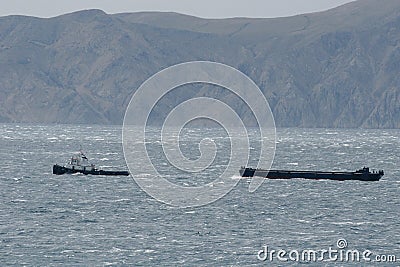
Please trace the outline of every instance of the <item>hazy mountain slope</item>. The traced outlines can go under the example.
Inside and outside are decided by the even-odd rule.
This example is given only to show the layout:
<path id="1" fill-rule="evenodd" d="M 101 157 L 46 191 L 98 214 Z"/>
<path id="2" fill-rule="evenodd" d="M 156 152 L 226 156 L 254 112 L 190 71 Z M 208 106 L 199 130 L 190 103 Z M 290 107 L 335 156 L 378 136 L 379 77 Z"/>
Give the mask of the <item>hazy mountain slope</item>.
<path id="1" fill-rule="evenodd" d="M 83 11 L 48 19 L 14 16 L 0 17 L 0 121 L 18 122 L 107 123 L 121 123 L 126 106 L 134 90 L 149 76 L 170 65 L 191 60 L 210 60 L 228 64 L 239 69 L 253 78 L 266 95 L 274 113 L 277 126 L 334 127 L 379 127 L 400 128 L 400 0 L 361 0 L 328 11 L 286 18 L 266 19 L 254 19 L 242 18 L 218 20 L 209 20 L 173 13 L 141 13 L 109 15 L 97 10 Z M 194 95 L 214 95 L 233 104 L 237 102 L 219 90 L 209 93 L 202 87 L 191 90 L 181 90 L 179 95 L 165 100 L 156 113 L 163 114 L 181 99 L 186 99 Z"/>
<path id="2" fill-rule="evenodd" d="M 22 17 L 1 18 L 2 36 L 0 59 L 1 101 L 0 113 L 8 121 L 39 122 L 94 123 L 121 123 L 125 108 L 133 91 L 146 79 L 155 72 L 170 65 L 194 59 L 210 59 L 223 61 L 225 56 L 234 56 L 224 51 L 226 46 L 234 48 L 227 40 L 202 34 L 172 30 L 162 30 L 148 26 L 127 24 L 98 11 L 85 11 L 48 20 Z M 13 21 L 18 21 L 15 26 Z"/>

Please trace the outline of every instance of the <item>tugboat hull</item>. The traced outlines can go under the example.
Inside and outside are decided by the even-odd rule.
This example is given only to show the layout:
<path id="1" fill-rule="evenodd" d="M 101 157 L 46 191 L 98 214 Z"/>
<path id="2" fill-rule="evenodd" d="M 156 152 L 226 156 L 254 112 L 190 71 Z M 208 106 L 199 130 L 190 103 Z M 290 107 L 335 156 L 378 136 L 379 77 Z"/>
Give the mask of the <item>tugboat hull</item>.
<path id="1" fill-rule="evenodd" d="M 90 174 L 91 175 L 98 175 L 117 176 L 128 176 L 130 172 L 124 171 L 107 171 L 95 169 L 90 169 L 86 170 L 85 168 L 81 169 L 70 168 L 62 166 L 55 164 L 57 165 L 53 165 L 53 174 L 58 175 L 66 174 L 81 173 L 86 175 Z"/>
<path id="2" fill-rule="evenodd" d="M 343 181 L 348 180 L 371 181 L 379 181 L 382 176 L 384 175 L 384 171 L 374 172 L 370 172 L 368 168 L 364 168 L 360 170 L 353 172 L 333 172 L 311 171 L 299 171 L 277 170 L 266 170 L 262 169 L 246 168 L 242 167 L 239 172 L 242 177 L 250 177 L 257 176 L 264 177 L 270 179 L 290 179 L 297 178 L 318 180 L 322 179 Z"/>

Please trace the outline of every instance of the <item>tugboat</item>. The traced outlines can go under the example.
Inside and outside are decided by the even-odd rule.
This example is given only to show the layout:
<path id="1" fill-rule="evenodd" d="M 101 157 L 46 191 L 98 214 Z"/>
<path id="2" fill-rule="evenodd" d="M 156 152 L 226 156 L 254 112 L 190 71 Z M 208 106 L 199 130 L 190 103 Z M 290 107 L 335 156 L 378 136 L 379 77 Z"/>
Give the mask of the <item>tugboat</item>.
<path id="1" fill-rule="evenodd" d="M 310 179 L 318 180 L 322 179 L 343 181 L 348 180 L 371 181 L 379 181 L 384 174 L 384 170 L 376 171 L 371 172 L 368 167 L 352 172 L 338 172 L 316 171 L 300 171 L 278 170 L 270 170 L 241 167 L 239 172 L 242 177 L 249 177 L 258 176 L 267 178 L 272 179 L 291 179 L 295 178 Z"/>
<path id="2" fill-rule="evenodd" d="M 84 153 L 80 150 L 79 154 L 72 156 L 69 162 L 66 166 L 62 166 L 57 164 L 53 166 L 53 174 L 59 175 L 66 174 L 81 173 L 86 175 L 90 174 L 93 175 L 97 175 L 120 176 L 128 176 L 130 172 L 126 171 L 107 171 L 96 169 L 95 165 L 89 163 L 88 159 Z"/>

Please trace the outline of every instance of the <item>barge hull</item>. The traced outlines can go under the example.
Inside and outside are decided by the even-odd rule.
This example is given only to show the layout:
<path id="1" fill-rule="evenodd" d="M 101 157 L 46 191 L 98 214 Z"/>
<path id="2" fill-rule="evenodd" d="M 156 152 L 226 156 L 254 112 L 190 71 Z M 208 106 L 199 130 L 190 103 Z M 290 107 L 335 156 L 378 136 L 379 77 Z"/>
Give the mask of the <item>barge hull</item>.
<path id="1" fill-rule="evenodd" d="M 264 177 L 270 179 L 292 179 L 296 178 L 318 180 L 322 179 L 325 180 L 331 180 L 344 181 L 348 180 L 371 181 L 379 181 L 382 176 L 384 175 L 384 171 L 374 172 L 370 172 L 368 168 L 364 168 L 360 170 L 353 172 L 337 172 L 315 171 L 299 171 L 277 170 L 270 170 L 247 168 L 241 168 L 239 172 L 242 177 L 250 177 L 257 176 Z"/>

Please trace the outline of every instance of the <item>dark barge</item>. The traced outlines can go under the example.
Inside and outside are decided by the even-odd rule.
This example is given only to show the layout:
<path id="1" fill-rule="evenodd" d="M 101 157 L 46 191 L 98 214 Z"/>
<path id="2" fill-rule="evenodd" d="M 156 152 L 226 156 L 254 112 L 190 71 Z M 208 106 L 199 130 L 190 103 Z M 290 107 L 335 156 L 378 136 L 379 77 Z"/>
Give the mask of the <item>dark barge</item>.
<path id="1" fill-rule="evenodd" d="M 242 177 L 250 177 L 257 176 L 264 177 L 270 179 L 290 179 L 297 178 L 318 180 L 322 179 L 343 181 L 348 180 L 371 181 L 379 181 L 384 174 L 383 170 L 371 172 L 369 168 L 365 167 L 362 169 L 352 172 L 342 172 L 334 171 L 330 172 L 322 171 L 299 171 L 277 170 L 270 170 L 258 169 L 242 167 L 239 172 Z"/>
<path id="2" fill-rule="evenodd" d="M 53 165 L 53 174 L 60 175 L 64 174 L 68 174 L 81 173 L 85 175 L 96 175 L 119 176 L 126 176 L 130 175 L 128 171 L 108 171 L 97 169 L 94 164 L 89 164 L 88 160 L 84 153 L 81 150 L 78 155 L 71 157 L 70 161 L 66 166 L 62 166 L 57 164 Z"/>

